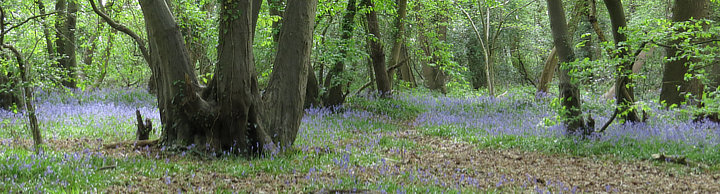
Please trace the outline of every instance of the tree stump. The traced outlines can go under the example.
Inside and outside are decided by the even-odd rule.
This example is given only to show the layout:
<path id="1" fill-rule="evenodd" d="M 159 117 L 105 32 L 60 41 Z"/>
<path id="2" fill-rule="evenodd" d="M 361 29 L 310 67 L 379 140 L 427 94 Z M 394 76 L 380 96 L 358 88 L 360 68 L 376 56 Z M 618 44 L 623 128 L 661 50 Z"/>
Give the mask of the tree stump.
<path id="1" fill-rule="evenodd" d="M 141 114 L 139 110 L 136 110 L 137 122 L 137 129 L 136 134 L 137 140 L 148 140 L 149 136 L 152 131 L 152 123 L 150 119 L 148 118 L 145 119 L 145 123 L 143 123 L 142 115 Z"/>

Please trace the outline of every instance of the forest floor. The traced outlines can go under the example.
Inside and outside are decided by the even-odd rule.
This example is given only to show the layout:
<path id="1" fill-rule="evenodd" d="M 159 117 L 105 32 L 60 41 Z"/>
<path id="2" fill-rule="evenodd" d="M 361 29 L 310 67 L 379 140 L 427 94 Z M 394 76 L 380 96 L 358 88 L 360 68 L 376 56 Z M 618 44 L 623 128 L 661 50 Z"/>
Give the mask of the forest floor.
<path id="1" fill-rule="evenodd" d="M 98 135 L 87 131 L 96 128 L 70 127 L 55 124 L 55 133 L 47 129 L 47 151 L 41 155 L 32 154 L 30 138 L 10 138 L 9 134 L 0 134 L 0 177 L 5 183 L 0 183 L 0 191 L 27 191 L 64 192 L 92 191 L 116 193 L 136 192 L 155 193 L 181 192 L 198 193 L 214 192 L 235 193 L 384 193 L 427 192 L 431 193 L 452 192 L 550 192 L 554 193 L 601 192 L 665 193 L 720 192 L 720 165 L 716 162 L 717 146 L 703 142 L 707 149 L 671 143 L 653 138 L 650 144 L 640 138 L 629 140 L 579 140 L 561 136 L 533 134 L 527 131 L 520 135 L 513 135 L 521 125 L 502 126 L 503 119 L 487 127 L 499 118 L 518 120 L 527 112 L 539 113 L 531 107 L 503 115 L 492 115 L 522 103 L 507 101 L 497 104 L 487 101 L 457 102 L 452 99 L 419 109 L 409 106 L 417 102 L 437 98 L 429 97 L 425 99 L 402 99 L 386 101 L 371 98 L 351 101 L 347 109 L 336 113 L 320 109 L 309 109 L 294 149 L 281 154 L 252 159 L 230 156 L 212 157 L 187 149 L 170 150 L 163 147 L 137 147 L 129 145 L 106 149 L 102 145 L 132 138 L 132 116 L 128 116 L 127 126 L 121 125 L 122 131 Z M 682 154 L 687 157 L 687 165 L 651 160 L 651 155 L 656 153 L 669 154 Z M 493 117 L 488 120 L 479 119 L 459 112 L 478 113 L 472 107 L 483 103 L 481 110 L 490 112 L 484 117 Z M 471 118 L 455 118 L 447 115 L 463 115 Z M 472 120 L 479 120 L 477 125 L 467 125 Z M 540 126 L 547 131 L 561 130 Z M 538 120 L 528 119 L 535 127 Z M 124 116 L 116 116 L 112 119 L 123 120 Z M 44 126 L 53 126 L 50 120 Z M 81 126 L 89 123 L 77 122 Z"/>

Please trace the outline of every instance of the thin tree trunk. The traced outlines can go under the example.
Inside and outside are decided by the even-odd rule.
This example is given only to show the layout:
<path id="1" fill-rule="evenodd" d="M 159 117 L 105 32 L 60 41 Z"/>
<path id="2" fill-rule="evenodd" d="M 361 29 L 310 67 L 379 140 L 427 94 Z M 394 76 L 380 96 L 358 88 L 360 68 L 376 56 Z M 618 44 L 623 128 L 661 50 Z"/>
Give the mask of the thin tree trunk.
<path id="1" fill-rule="evenodd" d="M 636 57 L 632 67 L 632 70 L 633 74 L 638 74 L 647 60 L 647 57 L 653 53 L 654 49 L 654 47 L 650 47 L 647 51 L 645 50 L 641 51 L 637 57 Z M 603 98 L 607 99 L 611 99 L 615 97 L 616 86 L 615 82 L 608 90 L 608 91 L 603 94 Z"/>
<path id="2" fill-rule="evenodd" d="M 352 37 L 355 21 L 354 19 L 357 11 L 357 5 L 356 0 L 349 0 L 346 9 L 341 25 L 342 34 L 340 39 L 345 43 L 339 50 L 340 54 L 342 60 L 337 61 L 330 69 L 324 81 L 324 87 L 328 89 L 323 99 L 323 105 L 327 107 L 339 106 L 345 102 L 344 87 L 346 81 L 341 76 L 345 68 L 345 62 L 347 58 L 347 48 Z"/>
<path id="3" fill-rule="evenodd" d="M 397 65 L 404 59 L 400 59 L 401 53 L 402 48 L 405 43 L 404 35 L 405 33 L 404 21 L 406 16 L 407 0 L 397 0 L 397 15 L 396 20 L 394 26 L 396 31 L 393 38 L 394 40 L 389 63 L 391 67 Z M 395 72 L 394 70 L 389 70 L 387 73 L 391 81 L 393 76 L 394 76 Z"/>
<path id="4" fill-rule="evenodd" d="M 548 91 L 548 83 L 552 82 L 553 76 L 558 66 L 558 62 L 556 49 L 554 45 L 548 57 L 545 61 L 543 70 L 541 74 L 540 79 L 537 86 L 536 96 L 540 98 L 540 94 L 547 93 Z M 567 25 L 569 35 L 574 34 L 578 26 L 581 17 L 585 12 L 584 3 L 579 0 L 578 1 L 574 1 L 575 3 L 573 7 L 573 16 Z M 569 41 L 572 42 L 573 40 L 573 36 L 569 36 Z"/>
<path id="5" fill-rule="evenodd" d="M 698 80 L 685 81 L 685 75 L 689 70 L 688 63 L 689 63 L 698 59 L 693 59 L 689 60 L 685 57 L 676 57 L 679 51 L 676 47 L 666 48 L 666 55 L 670 58 L 677 58 L 666 63 L 664 67 L 662 83 L 662 88 L 660 96 L 660 101 L 665 102 L 668 107 L 674 104 L 678 105 L 686 101 L 684 94 L 689 93 L 693 94 L 696 98 L 703 94 Z M 688 21 L 692 18 L 697 19 L 703 19 L 707 17 L 709 13 L 710 0 L 675 0 L 672 19 L 673 22 L 681 22 Z M 672 44 L 676 44 L 684 40 L 683 39 L 679 39 L 672 42 Z"/>
<path id="6" fill-rule="evenodd" d="M 561 0 L 547 0 L 548 7 L 548 11 L 550 18 L 550 24 L 555 47 L 557 48 L 558 58 L 561 63 L 559 77 L 559 92 L 563 109 L 560 113 L 566 126 L 568 131 L 570 134 L 580 132 L 586 135 L 590 132 L 585 125 L 585 121 L 581 116 L 581 105 L 579 88 L 576 84 L 572 82 L 570 73 L 571 71 L 571 67 L 567 67 L 569 63 L 575 60 L 574 54 L 566 23 L 565 14 Z"/>
<path id="7" fill-rule="evenodd" d="M 544 93 L 547 93 L 548 89 L 548 84 L 552 81 L 558 62 L 557 51 L 556 47 L 553 46 L 552 50 L 551 51 L 546 59 L 544 63 L 543 70 L 540 77 L 539 82 L 537 86 L 536 97 L 539 97 L 544 95 Z"/>
<path id="8" fill-rule="evenodd" d="M 97 79 L 93 85 L 93 88 L 100 88 L 100 86 L 104 80 L 107 74 L 107 70 L 112 50 L 113 47 L 114 33 L 112 33 L 108 35 L 104 54 L 102 57 L 102 61 L 103 65 L 100 76 L 99 75 Z"/>
<path id="9" fill-rule="evenodd" d="M 616 99 L 618 111 L 627 114 L 621 114 L 622 119 L 626 121 L 636 122 L 640 121 L 636 109 L 633 108 L 634 104 L 634 92 L 633 87 L 629 85 L 633 83 L 630 77 L 632 73 L 632 61 L 628 60 L 623 60 L 625 61 L 616 65 L 617 73 L 615 86 L 616 94 Z M 604 0 L 609 13 L 612 26 L 612 32 L 615 42 L 615 44 L 620 53 L 617 54 L 616 58 L 628 58 L 628 48 L 622 45 L 627 41 L 627 37 L 622 33 L 619 30 L 627 27 L 623 6 L 621 0 Z"/>
<path id="10" fill-rule="evenodd" d="M 52 38 L 50 32 L 50 28 L 51 28 L 48 23 L 44 18 L 42 22 L 43 30 L 43 34 L 45 39 L 46 45 L 46 53 L 47 51 L 49 57 L 54 57 L 55 55 L 55 50 L 54 50 Z M 40 0 L 34 0 L 37 5 L 39 9 L 39 13 L 42 14 L 46 14 L 46 11 L 44 3 Z"/>
<path id="11" fill-rule="evenodd" d="M 29 125 L 33 138 L 35 150 L 38 154 L 41 150 L 41 146 L 43 143 L 43 141 L 39 127 L 35 108 L 32 103 L 33 97 L 33 92 L 31 86 L 28 84 L 23 86 L 24 100 L 25 108 L 27 112 L 28 119 Z M 24 61 L 22 56 L 16 48 L 11 45 L 3 44 L 2 47 L 11 51 L 16 58 L 19 67 L 20 75 L 22 83 L 30 83 L 30 77 L 27 72 L 32 68 L 27 66 Z"/>
<path id="12" fill-rule="evenodd" d="M 371 49 L 370 56 L 372 59 L 374 73 L 375 75 L 378 93 L 382 96 L 386 97 L 390 94 L 391 90 L 391 85 L 389 77 L 386 69 L 385 56 L 383 46 L 381 42 L 381 36 L 380 31 L 379 22 L 377 17 L 376 8 L 371 0 L 362 0 L 362 4 L 367 8 L 365 9 L 370 9 L 366 16 L 367 22 L 367 26 L 368 32 L 374 36 L 370 41 L 369 45 Z"/>

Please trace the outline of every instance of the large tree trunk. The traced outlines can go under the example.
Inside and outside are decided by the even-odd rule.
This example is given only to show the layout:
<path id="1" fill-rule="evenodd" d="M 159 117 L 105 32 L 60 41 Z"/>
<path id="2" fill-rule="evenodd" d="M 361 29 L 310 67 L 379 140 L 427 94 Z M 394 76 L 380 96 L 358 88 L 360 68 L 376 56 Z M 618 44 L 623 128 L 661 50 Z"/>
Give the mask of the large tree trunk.
<path id="1" fill-rule="evenodd" d="M 324 87 L 328 89 L 323 99 L 324 106 L 331 107 L 343 104 L 345 100 L 344 86 L 347 81 L 341 77 L 342 74 L 345 68 L 345 60 L 347 56 L 349 41 L 352 37 L 354 26 L 355 24 L 354 19 L 357 11 L 356 0 L 349 0 L 346 9 L 341 25 L 342 32 L 341 39 L 345 44 L 340 49 L 341 60 L 337 61 L 331 68 L 326 76 L 324 83 Z"/>
<path id="2" fill-rule="evenodd" d="M 281 35 L 280 46 L 269 88 L 265 98 L 267 106 L 261 101 L 254 67 L 252 46 L 257 4 L 253 6 L 253 1 L 223 1 L 221 7 L 221 17 L 219 29 L 218 61 L 214 77 L 207 88 L 201 88 L 198 83 L 178 26 L 164 1 L 140 0 L 146 22 L 152 53 L 152 70 L 155 75 L 158 88 L 158 100 L 163 128 L 162 139 L 166 145 L 178 145 L 185 146 L 193 144 L 212 150 L 250 155 L 258 153 L 267 148 L 274 148 L 276 144 L 284 147 L 291 146 L 296 135 L 302 113 L 306 67 L 309 56 L 312 28 L 316 1 L 308 1 L 294 0 L 290 2 L 288 13 L 294 25 L 286 25 L 282 31 L 288 31 Z M 263 122 L 264 114 L 274 118 Z M 270 129 L 270 133 L 266 133 L 265 124 Z M 277 121 L 280 117 L 285 121 Z"/>
<path id="3" fill-rule="evenodd" d="M 677 58 L 667 62 L 664 67 L 661 92 L 660 97 L 660 101 L 665 102 L 668 107 L 674 104 L 678 105 L 686 101 L 685 94 L 690 93 L 696 97 L 702 95 L 702 88 L 698 80 L 694 79 L 689 81 L 685 80 L 685 74 L 688 73 L 689 68 L 687 64 L 696 59 L 689 60 L 685 57 L 675 57 L 681 54 L 678 49 L 674 47 L 666 48 L 666 54 L 668 58 Z M 703 19 L 707 17 L 709 13 L 708 9 L 710 5 L 709 0 L 675 0 L 673 11 L 672 21 L 677 22 L 681 22 L 688 21 L 692 18 L 697 19 Z M 672 42 L 674 44 L 680 43 L 684 39 L 679 39 Z"/>
<path id="4" fill-rule="evenodd" d="M 281 28 L 277 55 L 274 62 L 273 73 L 271 77 L 263 99 L 265 106 L 265 113 L 263 120 L 267 129 L 268 134 L 271 135 L 272 140 L 282 148 L 292 146 L 298 132 L 304 112 L 303 103 L 305 98 L 312 45 L 313 31 L 315 16 L 315 12 L 317 0 L 289 0 L 286 11 L 287 17 Z"/>
<path id="5" fill-rule="evenodd" d="M 59 66 L 67 76 L 62 82 L 63 87 L 76 88 L 76 83 L 77 79 L 76 68 L 77 64 L 75 52 L 76 51 L 75 46 L 76 39 L 75 34 L 76 22 L 78 6 L 76 0 L 58 0 L 56 4 L 56 11 L 58 11 L 58 21 L 56 22 L 57 36 L 57 54 L 61 55 L 59 61 L 58 59 Z"/>
<path id="6" fill-rule="evenodd" d="M 617 74 L 615 86 L 616 94 L 616 100 L 618 111 L 625 114 L 621 114 L 621 118 L 626 121 L 637 122 L 641 119 L 638 117 L 637 110 L 633 108 L 634 104 L 634 92 L 633 87 L 629 84 L 632 84 L 631 76 L 632 72 L 632 60 L 623 60 L 623 62 L 616 65 Z M 621 59 L 628 58 L 628 46 L 621 46 L 627 41 L 627 37 L 622 33 L 619 30 L 627 27 L 623 6 L 621 0 L 604 0 L 609 13 L 613 30 L 612 32 L 615 42 L 616 47 L 620 51 L 616 57 Z"/>
<path id="7" fill-rule="evenodd" d="M 363 0 L 362 3 L 366 8 L 366 9 L 370 9 L 366 16 L 367 22 L 367 28 L 368 32 L 374 36 L 368 43 L 371 49 L 370 52 L 370 56 L 372 59 L 374 73 L 377 86 L 378 93 L 382 96 L 387 96 L 391 91 L 391 85 L 389 77 L 386 69 L 385 56 L 382 43 L 381 42 L 381 37 L 379 23 L 376 11 L 377 8 L 373 4 L 372 0 Z"/>
<path id="8" fill-rule="evenodd" d="M 569 67 L 569 63 L 575 60 L 574 54 L 566 23 L 565 14 L 561 0 L 547 0 L 549 17 L 550 17 L 550 26 L 552 30 L 552 34 L 560 63 L 559 84 L 559 92 L 563 109 L 560 113 L 569 133 L 575 133 L 584 128 L 583 134 L 587 134 L 589 132 L 584 120 L 581 116 L 581 107 L 580 94 L 577 84 L 572 82 L 570 73 L 572 69 Z"/>
<path id="9" fill-rule="evenodd" d="M 396 31 L 393 38 L 394 39 L 390 57 L 389 66 L 393 67 L 402 63 L 406 59 L 401 59 L 401 54 L 402 48 L 405 43 L 404 35 L 405 31 L 404 21 L 406 16 L 407 10 L 406 11 L 407 5 L 407 0 L 397 0 L 397 17 L 395 21 L 394 26 Z M 395 70 L 389 70 L 387 73 L 391 81 L 395 73 Z M 407 63 L 403 64 L 407 66 Z"/>

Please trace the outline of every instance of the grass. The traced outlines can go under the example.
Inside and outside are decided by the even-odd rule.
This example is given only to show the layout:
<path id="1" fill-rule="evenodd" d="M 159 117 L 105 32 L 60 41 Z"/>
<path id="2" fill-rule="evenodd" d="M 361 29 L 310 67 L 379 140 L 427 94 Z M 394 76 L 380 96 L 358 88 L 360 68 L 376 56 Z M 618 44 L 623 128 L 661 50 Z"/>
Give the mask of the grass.
<path id="1" fill-rule="evenodd" d="M 70 93 L 40 93 L 39 98 L 47 100 L 37 104 L 43 133 L 50 142 L 46 152 L 37 155 L 30 150 L 29 133 L 25 128 L 22 113 L 0 112 L 0 164 L 0 192 L 66 192 L 71 193 L 89 191 L 140 192 L 144 191 L 185 192 L 312 192 L 322 190 L 376 190 L 390 192 L 434 193 L 449 192 L 488 192 L 569 191 L 569 187 L 513 182 L 498 174 L 489 176 L 483 180 L 470 178 L 486 172 L 471 169 L 461 172 L 448 173 L 456 169 L 435 170 L 440 167 L 405 164 L 407 153 L 424 154 L 443 152 L 432 146 L 397 135 L 409 131 L 417 131 L 418 137 L 436 137 L 474 145 L 479 149 L 516 149 L 563 156 L 590 157 L 611 160 L 630 161 L 645 160 L 655 153 L 684 155 L 689 160 L 707 166 L 701 171 L 713 173 L 720 169 L 720 151 L 717 128 L 712 125 L 694 125 L 673 115 L 677 113 L 654 109 L 656 121 L 642 127 L 653 133 L 644 133 L 635 127 L 614 124 L 606 135 L 585 139 L 565 135 L 555 119 L 551 101 L 536 102 L 526 96 L 511 96 L 496 99 L 479 96 L 457 97 L 436 97 L 419 94 L 401 94 L 391 99 L 378 99 L 370 97 L 351 97 L 346 107 L 336 113 L 326 109 L 312 109 L 307 111 L 294 148 L 283 154 L 252 159 L 230 156 L 209 160 L 190 151 L 167 151 L 163 148 L 100 150 L 98 144 L 69 142 L 65 139 L 97 139 L 106 143 L 134 138 L 134 110 L 139 109 L 156 123 L 160 122 L 151 96 L 143 92 L 106 90 L 89 93 L 75 91 Z M 671 170 L 687 171 L 688 167 L 656 163 Z M 606 107 L 607 103 L 597 103 L 596 107 Z M 115 166 L 106 170 L 97 170 L 108 166 Z M 705 138 L 695 138 L 700 133 Z M 161 135 L 156 131 L 152 137 Z M 665 126 L 673 130 L 662 130 Z"/>

